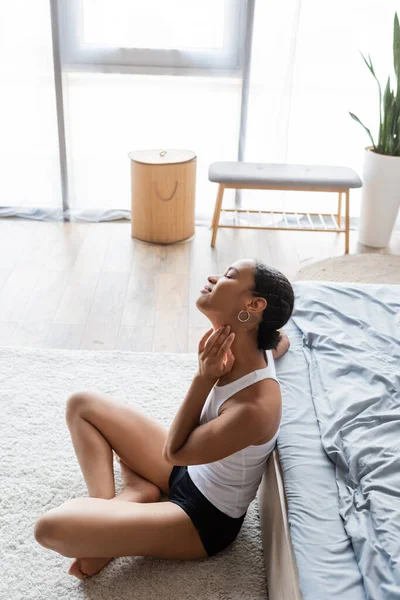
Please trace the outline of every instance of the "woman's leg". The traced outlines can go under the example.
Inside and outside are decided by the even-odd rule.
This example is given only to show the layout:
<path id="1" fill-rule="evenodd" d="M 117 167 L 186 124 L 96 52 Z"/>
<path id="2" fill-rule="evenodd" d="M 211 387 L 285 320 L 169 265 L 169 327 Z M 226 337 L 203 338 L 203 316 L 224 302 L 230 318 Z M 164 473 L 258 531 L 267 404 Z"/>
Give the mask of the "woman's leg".
<path id="1" fill-rule="evenodd" d="M 145 480 L 132 471 L 121 461 L 121 470 L 123 482 L 123 490 L 113 498 L 107 501 L 111 502 L 116 500 L 120 501 L 141 503 L 150 502 L 157 502 L 159 498 L 160 493 L 159 489 L 154 493 L 153 489 L 148 490 L 148 486 L 155 487 L 151 483 Z M 81 579 L 99 572 L 112 560 L 112 556 L 106 557 L 86 557 L 76 558 L 71 564 L 68 573 Z M 155 500 L 151 499 L 154 494 Z"/>
<path id="2" fill-rule="evenodd" d="M 91 498 L 76 498 L 65 502 L 59 507 L 50 510 L 41 517 L 35 527 L 35 539 L 44 546 L 68 557 L 92 555 L 96 557 L 107 554 L 117 557 L 124 556 L 147 556 L 166 559 L 194 560 L 208 557 L 197 530 L 184 510 L 172 502 L 138 503 Z"/>
<path id="3" fill-rule="evenodd" d="M 96 392 L 87 391 L 74 394 L 67 400 L 66 418 L 76 455 L 88 488 L 89 496 L 110 499 L 115 496 L 115 486 L 113 466 L 113 450 L 129 468 L 150 484 L 146 488 L 154 494 L 146 501 L 154 501 L 154 495 L 161 490 L 167 495 L 169 491 L 168 482 L 172 467 L 162 456 L 162 452 L 168 432 L 167 428 L 135 408 Z"/>
<path id="4" fill-rule="evenodd" d="M 157 462 L 158 454 L 161 462 L 162 458 L 160 448 L 164 443 L 167 430 L 163 431 L 162 426 L 141 413 L 136 409 L 96 393 L 86 392 L 72 395 L 68 400 L 66 415 L 74 448 L 85 479 L 90 497 L 135 502 L 157 502 L 160 498 L 160 490 L 157 485 L 135 473 L 121 460 L 121 466 L 124 488 L 116 497 L 113 464 L 113 450 L 109 440 L 105 437 L 104 433 L 108 434 L 123 455 L 128 457 L 131 465 L 137 460 L 136 456 L 144 456 L 146 452 L 153 453 L 153 461 Z M 86 574 L 93 575 L 109 563 L 112 557 L 84 557 L 72 562 L 68 573 L 81 578 Z M 149 442 L 145 448 L 140 447 L 144 442 L 140 435 L 134 435 L 140 426 L 141 431 L 147 433 Z M 164 477 L 168 477 L 173 466 L 165 464 L 164 469 Z M 159 471 L 152 474 L 159 479 Z"/>

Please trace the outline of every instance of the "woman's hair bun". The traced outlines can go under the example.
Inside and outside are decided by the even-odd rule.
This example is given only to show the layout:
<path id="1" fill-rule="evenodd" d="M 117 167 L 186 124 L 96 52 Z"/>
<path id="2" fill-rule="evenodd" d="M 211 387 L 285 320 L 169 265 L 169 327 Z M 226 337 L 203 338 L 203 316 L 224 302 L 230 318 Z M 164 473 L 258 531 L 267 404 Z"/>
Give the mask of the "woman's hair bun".
<path id="1" fill-rule="evenodd" d="M 276 349 L 282 337 L 281 333 L 277 329 L 269 328 L 264 320 L 262 320 L 259 325 L 258 330 L 258 335 L 257 340 L 258 348 L 266 350 Z"/>

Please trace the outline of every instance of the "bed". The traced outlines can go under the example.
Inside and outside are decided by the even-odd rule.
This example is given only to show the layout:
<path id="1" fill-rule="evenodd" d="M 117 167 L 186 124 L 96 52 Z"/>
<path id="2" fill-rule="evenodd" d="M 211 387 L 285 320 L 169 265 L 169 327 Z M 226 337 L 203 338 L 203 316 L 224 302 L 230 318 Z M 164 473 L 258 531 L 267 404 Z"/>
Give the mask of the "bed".
<path id="1" fill-rule="evenodd" d="M 294 282 L 295 307 L 292 317 L 284 328 L 291 342 L 290 350 L 275 363 L 281 384 L 283 407 L 282 425 L 276 448 L 270 456 L 258 493 L 266 573 L 270 600 L 399 600 L 400 593 L 400 285 L 311 282 Z"/>

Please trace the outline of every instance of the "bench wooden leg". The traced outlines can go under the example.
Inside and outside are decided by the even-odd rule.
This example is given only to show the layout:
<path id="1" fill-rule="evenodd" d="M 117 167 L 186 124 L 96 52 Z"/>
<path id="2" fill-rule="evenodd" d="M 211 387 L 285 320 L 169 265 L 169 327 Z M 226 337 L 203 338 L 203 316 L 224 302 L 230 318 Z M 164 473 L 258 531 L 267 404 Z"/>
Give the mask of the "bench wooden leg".
<path id="1" fill-rule="evenodd" d="M 345 254 L 349 254 L 349 223 L 350 219 L 349 212 L 349 199 L 350 193 L 348 188 L 345 193 L 346 195 L 346 205 L 345 226 Z"/>
<path id="2" fill-rule="evenodd" d="M 338 223 L 339 229 L 341 225 L 341 221 L 342 203 L 342 192 L 339 192 L 338 197 L 339 195 L 338 202 L 338 213 L 337 215 L 338 219 Z"/>
<path id="3" fill-rule="evenodd" d="M 213 231 L 212 236 L 211 247 L 215 247 L 216 236 L 217 234 L 219 221 L 223 198 L 224 190 L 225 189 L 224 185 L 220 184 L 218 190 L 218 192 L 215 205 L 213 218 L 212 223 L 212 227 Z"/>

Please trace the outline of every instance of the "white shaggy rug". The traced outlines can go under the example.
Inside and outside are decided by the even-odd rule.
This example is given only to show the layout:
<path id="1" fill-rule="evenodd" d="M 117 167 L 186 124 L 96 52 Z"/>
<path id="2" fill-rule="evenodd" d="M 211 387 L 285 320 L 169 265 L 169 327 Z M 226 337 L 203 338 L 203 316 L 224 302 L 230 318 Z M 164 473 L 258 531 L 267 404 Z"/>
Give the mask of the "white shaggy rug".
<path id="1" fill-rule="evenodd" d="M 170 354 L 52 350 L 0 347 L 0 445 L 1 459 L 0 482 L 0 598 L 16 600 L 59 600 L 63 599 L 108 600 L 154 600 L 229 599 L 265 600 L 267 596 L 257 498 L 250 506 L 239 536 L 231 546 L 216 556 L 198 561 L 163 560 L 144 557 L 124 557 L 114 559 L 97 575 L 82 581 L 67 574 L 71 560 L 39 545 L 33 535 L 34 525 L 41 514 L 71 498 L 89 495 L 74 451 L 65 419 L 65 401 L 72 392 L 88 388 L 97 389 L 129 404 L 135 404 L 148 414 L 169 426 L 189 386 L 197 366 L 197 354 Z M 119 466 L 115 460 L 117 494 L 122 487 Z"/>

